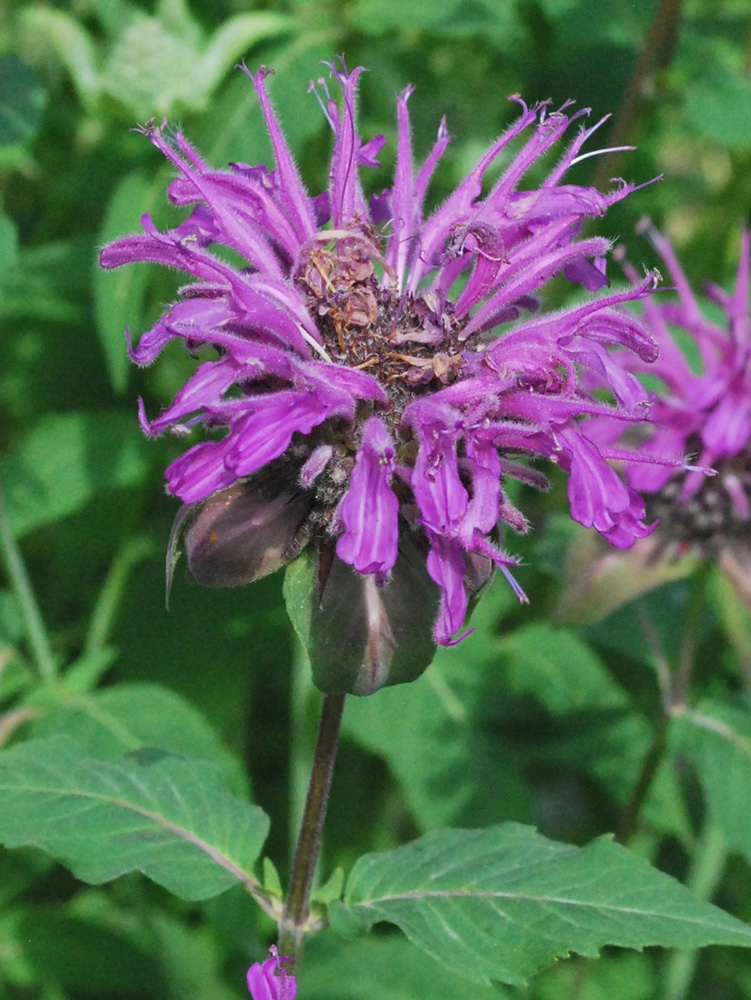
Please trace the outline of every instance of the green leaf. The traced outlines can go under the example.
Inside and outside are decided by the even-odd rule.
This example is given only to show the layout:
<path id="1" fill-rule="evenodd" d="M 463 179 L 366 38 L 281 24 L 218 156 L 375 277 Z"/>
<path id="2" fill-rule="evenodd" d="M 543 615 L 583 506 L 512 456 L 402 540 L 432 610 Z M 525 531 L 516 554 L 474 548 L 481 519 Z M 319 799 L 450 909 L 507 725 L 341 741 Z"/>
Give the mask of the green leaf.
<path id="1" fill-rule="evenodd" d="M 328 906 L 333 900 L 337 900 L 341 898 L 345 880 L 345 874 L 343 868 L 337 867 L 333 871 L 325 883 L 315 890 L 311 898 L 311 902 Z"/>
<path id="2" fill-rule="evenodd" d="M 91 107 L 98 97 L 99 87 L 99 76 L 96 63 L 95 47 L 90 35 L 73 17 L 63 12 L 40 6 L 27 6 L 20 11 L 20 22 L 24 31 L 33 38 L 38 47 L 42 42 L 51 48 L 70 74 L 82 103 Z"/>
<path id="3" fill-rule="evenodd" d="M 68 915 L 76 920 L 85 932 L 85 925 L 107 932 L 124 945 L 125 952 L 139 952 L 146 957 L 141 964 L 140 984 L 118 992 L 112 987 L 123 978 L 112 968 L 109 987 L 103 986 L 80 994 L 94 997 L 113 996 L 148 998 L 169 998 L 188 997 L 192 1000 L 236 1000 L 237 994 L 228 982 L 223 968 L 226 958 L 218 943 L 215 929 L 204 922 L 185 921 L 185 913 L 167 912 L 148 904 L 146 895 L 139 892 L 140 887 L 131 883 L 121 895 L 93 888 L 80 891 L 65 907 Z M 258 912 L 253 906 L 249 913 L 245 911 L 241 926 L 245 936 L 242 947 L 247 949 L 247 935 L 252 932 Z M 96 964 L 101 968 L 105 961 L 110 965 L 117 962 L 117 954 L 111 951 L 103 957 L 96 953 Z M 203 905 L 208 906 L 215 902 L 224 909 L 234 894 L 232 890 L 219 899 Z M 149 977 L 147 967 L 157 965 L 157 976 L 153 982 Z M 59 978 L 64 982 L 70 982 L 63 971 Z"/>
<path id="4" fill-rule="evenodd" d="M 653 727 L 634 705 L 631 698 L 617 682 L 591 648 L 572 629 L 556 628 L 542 622 L 529 624 L 501 638 L 498 643 L 504 669 L 501 682 L 518 695 L 532 695 L 570 731 L 564 737 L 535 749 L 537 757 L 593 774 L 621 806 L 625 805 L 642 768 L 653 734 Z M 692 830 L 676 775 L 670 763 L 665 761 L 659 768 L 651 784 L 643 809 L 643 818 L 653 828 L 675 834 L 685 843 L 691 843 Z"/>
<path id="5" fill-rule="evenodd" d="M 751 149 L 751 80 L 746 76 L 739 74 L 718 77 L 710 80 L 705 79 L 694 83 L 687 89 L 684 100 L 684 111 L 694 133 L 719 142 L 728 147 L 736 149 Z"/>
<path id="6" fill-rule="evenodd" d="M 587 710 L 605 710 L 622 709 L 629 704 L 628 698 L 590 647 L 572 630 L 552 627 L 543 622 L 527 624 L 499 640 L 499 652 L 505 661 L 509 684 L 515 692 L 532 694 L 554 715 Z"/>
<path id="7" fill-rule="evenodd" d="M 224 779 L 236 794 L 247 795 L 247 783 L 242 766 L 221 744 L 214 731 L 201 714 L 185 699 L 169 689 L 153 683 L 128 683 L 88 694 L 82 693 L 69 696 L 64 703 L 52 709 L 32 727 L 34 736 L 43 737 L 58 734 L 73 737 L 86 753 L 98 759 L 114 760 L 125 754 L 148 747 L 160 749 L 174 755 L 199 759 L 213 763 L 221 770 Z"/>
<path id="8" fill-rule="evenodd" d="M 200 105 L 202 83 L 199 70 L 202 36 L 199 26 L 182 2 L 182 15 L 177 10 L 174 17 L 153 16 L 134 8 L 130 22 L 115 38 L 101 75 L 101 88 L 139 120 L 157 116 L 171 115 Z"/>
<path id="9" fill-rule="evenodd" d="M 671 728 L 671 749 L 689 758 L 696 768 L 709 808 L 716 820 L 730 849 L 739 852 L 751 862 L 751 752 L 751 704 L 745 699 L 733 703 L 721 704 L 709 701 L 702 703 L 697 710 L 687 710 L 674 718 Z"/>
<path id="10" fill-rule="evenodd" d="M 77 238 L 22 248 L 17 255 L 13 254 L 0 275 L 0 309 L 5 319 L 34 318 L 53 323 L 57 329 L 62 324 L 89 323 L 87 306 L 89 293 L 88 278 L 92 253 L 90 238 Z"/>
<path id="11" fill-rule="evenodd" d="M 53 523 L 80 510 L 100 492 L 134 486 L 147 474 L 146 448 L 131 418 L 124 414 L 112 412 L 92 413 L 56 414 L 45 416 L 28 432 L 15 455 L 0 460 L 0 480 L 3 484 L 9 516 L 14 533 L 18 537 L 44 525 Z"/>
<path id="12" fill-rule="evenodd" d="M 643 953 L 624 952 L 602 955 L 597 961 L 585 963 L 577 962 L 559 963 L 536 978 L 534 984 L 535 1000 L 565 1000 L 570 997 L 579 1000 L 655 1000 L 655 969 L 648 955 Z"/>
<path id="13" fill-rule="evenodd" d="M 256 12 L 238 15 L 224 22 L 207 42 L 189 6 L 182 0 L 169 0 L 158 5 L 155 17 L 135 10 L 129 22 L 114 35 L 114 43 L 102 76 L 102 89 L 140 118 L 202 110 L 213 92 L 229 69 L 254 45 L 295 28 L 294 19 L 270 12 Z"/>
<path id="14" fill-rule="evenodd" d="M 384 0 L 364 0 L 353 7 L 349 15 L 354 26 L 370 35 L 378 36 L 392 30 L 428 32 L 441 36 L 455 37 L 492 36 L 504 49 L 509 48 L 522 37 L 518 11 L 513 4 L 499 4 L 491 0 L 448 0 L 442 3 L 426 4 L 421 0 L 405 0 L 397 6 Z"/>
<path id="15" fill-rule="evenodd" d="M 321 691 L 367 695 L 385 686 L 412 681 L 424 671 L 435 655 L 433 626 L 438 610 L 438 588 L 428 576 L 424 559 L 408 538 L 400 539 L 399 556 L 388 583 L 382 588 L 377 587 L 372 576 L 363 576 L 335 557 L 320 595 L 319 553 L 311 546 L 286 569 L 284 595 L 288 613 L 311 662 L 314 683 Z"/>
<path id="16" fill-rule="evenodd" d="M 300 990 L 307 1000 L 414 1000 L 421 998 L 434 1000 L 504 1000 L 510 994 L 496 986 L 474 984 L 470 993 L 463 978 L 452 973 L 426 955 L 418 953 L 408 941 L 401 937 L 371 938 L 349 943 L 345 949 L 333 935 L 314 935 L 306 946 L 306 961 L 299 983 Z"/>
<path id="17" fill-rule="evenodd" d="M 255 893 L 259 886 L 252 870 L 268 831 L 268 818 L 260 808 L 236 799 L 225 788 L 215 767 L 204 762 L 173 757 L 157 752 L 141 752 L 116 762 L 89 759 L 67 736 L 24 743 L 0 754 L 0 839 L 7 847 L 38 846 L 63 862 L 80 879 L 97 885 L 131 871 L 139 871 L 185 900 L 199 900 L 218 894 L 239 882 Z"/>
<path id="18" fill-rule="evenodd" d="M 594 958 L 605 944 L 636 948 L 655 945 L 689 948 L 712 944 L 751 946 L 751 928 L 707 903 L 694 899 L 686 888 L 607 838 L 601 838 L 582 848 L 554 843 L 527 826 L 507 824 L 482 830 L 438 830 L 396 850 L 360 857 L 349 876 L 343 903 L 332 903 L 330 914 L 332 929 L 348 937 L 364 933 L 376 922 L 387 921 L 400 927 L 412 942 L 452 970 L 479 983 L 494 979 L 521 986 L 535 972 L 572 952 Z"/>
<path id="19" fill-rule="evenodd" d="M 32 140 L 38 128 L 46 101 L 46 92 L 37 78 L 21 59 L 15 54 L 0 57 L 0 146 L 22 145 Z"/>
<path id="20" fill-rule="evenodd" d="M 139 332 L 142 328 L 144 300 L 150 276 L 154 273 L 155 267 L 146 265 L 120 267 L 113 272 L 104 270 L 96 264 L 93 283 L 95 309 L 100 342 L 104 353 L 112 385 L 116 392 L 123 392 L 126 387 L 130 363 L 127 353 L 124 331 L 126 325 Z M 110 198 L 98 239 L 100 246 L 139 228 L 141 216 L 147 212 L 152 213 L 164 200 L 164 177 L 160 171 L 151 180 L 135 170 L 121 179 Z"/>
<path id="21" fill-rule="evenodd" d="M 293 18 L 277 13 L 260 11 L 235 15 L 219 26 L 212 36 L 201 60 L 201 76 L 203 88 L 206 95 L 211 94 L 221 81 L 228 69 L 252 47 L 275 36 L 291 32 L 295 27 L 296 22 Z"/>
<path id="22" fill-rule="evenodd" d="M 16 947 L 34 974 L 36 983 L 55 981 L 70 990 L 90 996 L 137 995 L 145 982 L 165 994 L 166 985 L 158 958 L 130 942 L 122 932 L 45 907 L 36 906 L 22 909 L 15 920 Z"/>
<path id="23" fill-rule="evenodd" d="M 13 221 L 0 211 L 0 261 L 2 261 L 3 272 L 17 263 L 18 255 L 18 238 L 17 229 Z"/>

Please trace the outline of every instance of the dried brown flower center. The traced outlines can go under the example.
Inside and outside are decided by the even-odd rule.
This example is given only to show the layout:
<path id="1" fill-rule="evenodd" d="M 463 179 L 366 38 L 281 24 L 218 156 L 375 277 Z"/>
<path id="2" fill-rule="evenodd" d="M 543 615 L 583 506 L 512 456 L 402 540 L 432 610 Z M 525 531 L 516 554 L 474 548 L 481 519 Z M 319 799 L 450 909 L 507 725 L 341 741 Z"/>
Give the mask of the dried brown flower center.
<path id="1" fill-rule="evenodd" d="M 431 293 L 415 297 L 399 295 L 395 274 L 383 257 L 377 237 L 369 225 L 358 223 L 346 230 L 322 232 L 317 242 L 306 249 L 294 278 L 305 294 L 309 311 L 316 319 L 326 352 L 333 362 L 369 372 L 382 384 L 391 398 L 396 412 L 401 412 L 411 396 L 418 394 L 431 384 L 448 385 L 459 377 L 463 365 L 462 352 L 467 349 L 458 338 L 463 325 L 455 317 L 450 303 L 440 304 L 438 295 Z"/>

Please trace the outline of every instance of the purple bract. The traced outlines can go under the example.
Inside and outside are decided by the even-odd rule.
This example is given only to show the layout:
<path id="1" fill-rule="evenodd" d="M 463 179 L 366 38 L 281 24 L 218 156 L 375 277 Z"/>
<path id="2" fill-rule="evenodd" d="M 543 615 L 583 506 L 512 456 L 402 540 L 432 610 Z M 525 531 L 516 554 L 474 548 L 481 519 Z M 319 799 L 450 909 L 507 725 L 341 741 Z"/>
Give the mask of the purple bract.
<path id="1" fill-rule="evenodd" d="M 580 129 L 537 188 L 523 189 L 522 178 L 584 113 L 528 106 L 514 96 L 520 114 L 445 201 L 427 216 L 424 207 L 429 181 L 450 139 L 443 122 L 424 164 L 413 167 L 407 89 L 397 98 L 397 155 L 393 187 L 368 201 L 360 184 L 360 168 L 375 165 L 383 136 L 363 142 L 357 131 L 355 105 L 360 69 L 348 74 L 343 64 L 329 67 L 343 100 L 337 104 L 322 81 L 324 111 L 335 135 L 327 192 L 309 197 L 266 96 L 266 68 L 251 76 L 271 136 L 275 169 L 236 163 L 224 172 L 209 168 L 181 133 L 150 125 L 144 133 L 179 171 L 168 192 L 175 205 L 194 206 L 184 223 L 162 234 L 145 215 L 142 234 L 119 239 L 101 252 L 104 268 L 148 260 L 183 270 L 194 280 L 129 354 L 137 364 L 149 365 L 169 341 L 180 337 L 192 352 L 213 349 L 166 410 L 150 423 L 141 407 L 141 422 L 147 434 L 185 433 L 197 423 L 216 433 L 185 451 L 166 471 L 168 490 L 189 505 L 210 504 L 208 519 L 233 530 L 230 489 L 249 491 L 260 510 L 253 522 L 267 530 L 283 495 L 273 558 L 251 543 L 251 557 L 265 572 L 291 559 L 310 541 L 386 586 L 404 533 L 411 534 L 442 594 L 434 638 L 451 645 L 465 618 L 468 595 L 497 565 L 524 599 L 509 570 L 517 561 L 501 549 L 503 525 L 524 532 L 528 523 L 504 490 L 505 476 L 544 488 L 548 480 L 528 460 L 549 460 L 568 472 L 571 516 L 623 548 L 649 533 L 641 497 L 608 466 L 609 459 L 646 460 L 673 467 L 681 460 L 600 447 L 587 434 L 587 418 L 609 416 L 630 424 L 645 419 L 647 395 L 636 377 L 616 363 L 607 348 L 623 345 L 645 363 L 656 359 L 656 343 L 622 304 L 648 295 L 656 281 L 651 274 L 624 291 L 600 295 L 560 312 L 541 312 L 535 293 L 557 273 L 595 293 L 606 286 L 603 257 L 611 247 L 604 237 L 578 238 L 584 218 L 599 217 L 634 188 L 621 181 L 608 193 L 562 182 L 594 128 Z M 238 266 L 209 249 L 212 245 L 228 248 L 244 261 Z M 495 183 L 485 184 L 486 171 L 497 162 L 504 167 Z M 204 575 L 224 579 L 221 569 L 212 565 Z M 262 573 L 248 570 L 240 583 Z"/>

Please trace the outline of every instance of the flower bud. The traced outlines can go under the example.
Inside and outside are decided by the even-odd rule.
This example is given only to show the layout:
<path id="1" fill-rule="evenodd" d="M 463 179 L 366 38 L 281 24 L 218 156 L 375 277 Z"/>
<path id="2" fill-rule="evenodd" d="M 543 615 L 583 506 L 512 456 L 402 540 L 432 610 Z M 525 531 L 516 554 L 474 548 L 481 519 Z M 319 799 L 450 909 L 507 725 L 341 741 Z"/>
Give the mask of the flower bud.
<path id="1" fill-rule="evenodd" d="M 402 531 L 396 563 L 387 579 L 380 581 L 377 574 L 361 574 L 325 549 L 318 551 L 311 547 L 287 569 L 284 588 L 288 612 L 310 658 L 314 682 L 319 689 L 328 693 L 372 694 L 381 687 L 416 680 L 432 661 L 435 651 L 433 628 L 439 612 L 440 590 L 426 572 L 424 555 L 420 554 L 411 537 Z"/>
<path id="2" fill-rule="evenodd" d="M 210 587 L 232 587 L 252 582 L 277 570 L 298 554 L 305 539 L 305 526 L 309 505 L 309 498 L 298 490 L 286 489 L 276 492 L 266 483 L 251 479 L 237 482 L 196 505 L 189 515 L 190 522 L 185 534 L 185 546 L 190 572 L 198 583 Z"/>

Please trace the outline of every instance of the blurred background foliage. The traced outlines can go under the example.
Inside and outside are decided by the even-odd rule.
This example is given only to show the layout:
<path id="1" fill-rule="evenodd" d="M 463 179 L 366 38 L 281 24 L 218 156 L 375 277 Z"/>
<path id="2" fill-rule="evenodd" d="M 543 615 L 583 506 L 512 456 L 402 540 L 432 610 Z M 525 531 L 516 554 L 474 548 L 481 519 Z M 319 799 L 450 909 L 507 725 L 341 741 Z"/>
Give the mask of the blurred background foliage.
<path id="1" fill-rule="evenodd" d="M 267 161 L 270 152 L 252 87 L 235 63 L 272 66 L 271 96 L 311 192 L 324 187 L 331 134 L 307 85 L 335 53 L 370 69 L 361 86 L 361 133 L 389 137 L 371 190 L 387 185 L 394 158 L 394 98 L 408 82 L 417 86 L 410 104 L 417 154 L 428 152 L 443 114 L 454 138 L 432 189 L 437 204 L 515 114 L 507 95 L 591 107 L 594 119 L 613 114 L 597 135 L 600 146 L 634 144 L 635 153 L 583 160 L 571 179 L 583 183 L 664 178 L 617 205 L 597 231 L 623 242 L 636 266 L 656 261 L 634 228 L 648 214 L 673 239 L 691 280 L 728 283 L 735 271 L 739 231 L 751 208 L 751 23 L 748 0 L 400 0 L 210 0 L 11 2 L 0 8 L 0 320 L 2 333 L 0 471 L 7 515 L 26 571 L 11 560 L 0 594 L 0 741 L 53 731 L 71 733 L 102 757 L 148 745 L 215 759 L 239 794 L 251 794 L 272 816 L 270 855 L 284 877 L 306 782 L 318 702 L 283 611 L 280 574 L 234 592 L 203 591 L 178 574 L 169 614 L 164 609 L 164 551 L 177 504 L 163 493 L 162 469 L 180 448 L 175 440 L 144 441 L 134 403 L 140 394 L 153 415 L 171 398 L 193 363 L 176 349 L 147 371 L 134 370 L 126 358 L 123 329 L 146 330 L 175 293 L 176 277 L 146 266 L 105 274 L 97 270 L 97 249 L 113 236 L 135 230 L 145 210 L 162 226 L 177 219 L 164 196 L 171 171 L 133 125 L 162 115 L 179 124 L 211 163 Z M 477 612 L 477 633 L 457 649 L 442 651 L 420 682 L 349 703 L 324 848 L 325 870 L 441 825 L 479 826 L 505 819 L 534 823 L 549 837 L 580 843 L 622 824 L 630 794 L 663 719 L 653 626 L 669 663 L 678 663 L 695 581 L 690 563 L 642 600 L 617 606 L 608 617 L 577 608 L 579 627 L 550 622 L 563 597 L 566 555 L 590 543 L 562 514 L 562 483 L 548 495 L 521 498 L 535 534 L 509 546 L 525 555 L 520 579 L 533 604 L 519 608 L 499 579 Z M 181 903 L 139 877 L 129 875 L 107 888 L 83 887 L 35 850 L 0 853 L 0 997 L 230 1000 L 244 995 L 244 969 L 265 952 L 272 929 L 239 888 L 201 905 Z M 732 838 L 720 791 L 707 798 L 701 759 L 676 740 L 650 787 L 630 846 L 743 919 L 751 919 L 751 805 Z M 612 952 L 596 963 L 569 961 L 540 977 L 526 992 L 472 986 L 473 995 L 551 1000 L 751 998 L 751 970 L 747 956 L 713 948 L 698 959 Z M 326 934 L 310 944 L 300 993 L 308 999 L 456 997 L 467 989 L 393 934 L 345 944 Z M 751 653 L 748 618 L 721 577 L 711 577 L 703 617 L 690 636 L 696 650 L 691 703 L 733 701 L 741 730 L 747 724 Z M 745 756 L 738 781 L 751 780 L 751 757 Z M 622 562 L 610 584 L 632 570 Z"/>

